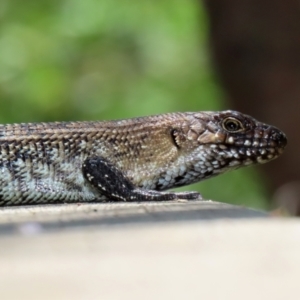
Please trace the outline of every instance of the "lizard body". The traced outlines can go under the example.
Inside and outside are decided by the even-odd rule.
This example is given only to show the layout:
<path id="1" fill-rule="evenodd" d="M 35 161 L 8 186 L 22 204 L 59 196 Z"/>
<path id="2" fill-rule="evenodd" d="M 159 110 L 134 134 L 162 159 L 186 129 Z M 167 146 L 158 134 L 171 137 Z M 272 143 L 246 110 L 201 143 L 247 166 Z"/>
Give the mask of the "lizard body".
<path id="1" fill-rule="evenodd" d="M 199 194 L 195 192 L 177 193 L 160 191 L 189 184 L 217 175 L 226 171 L 257 163 L 264 163 L 277 157 L 282 153 L 287 141 L 283 132 L 276 128 L 257 121 L 251 117 L 234 111 L 214 112 L 173 113 L 115 121 L 73 122 L 37 123 L 0 125 L 0 206 L 51 203 L 87 202 L 111 200 L 137 201 L 152 200 L 169 200 L 178 198 L 191 199 L 198 198 Z"/>

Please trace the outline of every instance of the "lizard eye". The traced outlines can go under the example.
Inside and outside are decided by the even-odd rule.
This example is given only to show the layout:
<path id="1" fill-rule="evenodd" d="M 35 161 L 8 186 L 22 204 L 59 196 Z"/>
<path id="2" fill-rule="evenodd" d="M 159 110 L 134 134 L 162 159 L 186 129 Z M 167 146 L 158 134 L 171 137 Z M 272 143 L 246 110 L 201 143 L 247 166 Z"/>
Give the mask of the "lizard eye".
<path id="1" fill-rule="evenodd" d="M 242 123 L 237 119 L 231 117 L 227 117 L 229 118 L 224 119 L 222 123 L 222 127 L 227 131 L 233 133 L 239 132 L 244 130 L 244 127 Z"/>

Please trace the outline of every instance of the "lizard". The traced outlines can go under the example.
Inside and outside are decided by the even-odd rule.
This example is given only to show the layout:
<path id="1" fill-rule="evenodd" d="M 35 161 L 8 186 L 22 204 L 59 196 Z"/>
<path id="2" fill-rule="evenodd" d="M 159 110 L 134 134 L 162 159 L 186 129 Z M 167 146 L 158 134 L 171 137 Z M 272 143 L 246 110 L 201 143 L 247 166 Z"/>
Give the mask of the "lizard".
<path id="1" fill-rule="evenodd" d="M 284 133 L 275 127 L 262 123 L 251 117 L 236 111 L 222 111 L 178 112 L 120 120 L 106 121 L 90 121 L 6 124 L 0 125 L 0 206 L 82 202 L 115 201 L 155 201 L 181 199 L 201 199 L 199 192 L 174 192 L 165 190 L 190 184 L 218 175 L 227 171 L 254 164 L 261 164 L 277 158 L 283 151 L 287 143 L 287 139 Z"/>

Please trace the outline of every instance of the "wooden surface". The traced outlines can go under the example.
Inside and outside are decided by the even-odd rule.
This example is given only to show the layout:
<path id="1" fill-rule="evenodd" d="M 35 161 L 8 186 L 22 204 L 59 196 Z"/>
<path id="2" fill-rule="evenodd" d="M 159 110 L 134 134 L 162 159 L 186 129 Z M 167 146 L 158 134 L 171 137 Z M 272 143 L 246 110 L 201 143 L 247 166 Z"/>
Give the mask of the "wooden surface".
<path id="1" fill-rule="evenodd" d="M 208 201 L 187 202 L 102 204 L 47 206 L 15 208 L 8 208 L 0 210 L 0 275 L 1 299 L 147 299 L 298 299 L 297 291 L 300 274 L 300 224 L 298 220 L 273 218 L 264 213 L 239 207 Z"/>
<path id="2" fill-rule="evenodd" d="M 223 218 L 254 218 L 267 216 L 265 213 L 236 206 L 208 201 L 182 201 L 135 203 L 110 203 L 47 205 L 2 208 L 0 211 L 0 234 L 9 234 L 20 231 L 35 227 L 40 231 L 49 231 L 75 228 L 95 225 L 96 226 L 111 225 L 134 224 L 138 225 L 142 223 L 173 222 L 198 220 L 197 221 L 211 220 Z"/>

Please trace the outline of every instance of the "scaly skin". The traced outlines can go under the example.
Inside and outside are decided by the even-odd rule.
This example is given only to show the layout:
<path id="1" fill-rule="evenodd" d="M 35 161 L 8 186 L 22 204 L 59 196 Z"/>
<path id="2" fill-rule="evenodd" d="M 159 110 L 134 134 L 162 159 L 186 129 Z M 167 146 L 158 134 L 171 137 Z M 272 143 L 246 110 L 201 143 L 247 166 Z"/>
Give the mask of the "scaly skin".
<path id="1" fill-rule="evenodd" d="M 12 205 L 101 201 L 110 200 L 138 201 L 153 200 L 169 200 L 178 198 L 191 199 L 198 198 L 199 194 L 194 192 L 188 193 L 157 192 L 171 188 L 186 185 L 241 167 L 257 163 L 264 163 L 276 158 L 282 153 L 287 141 L 283 132 L 276 128 L 257 121 L 251 117 L 234 111 L 215 112 L 174 113 L 123 120 L 100 122 L 68 122 L 0 125 L 0 205 Z"/>

